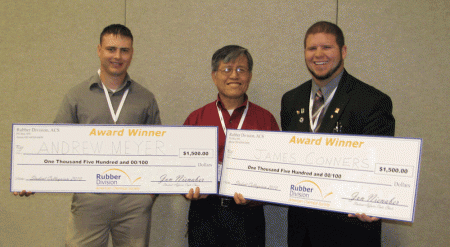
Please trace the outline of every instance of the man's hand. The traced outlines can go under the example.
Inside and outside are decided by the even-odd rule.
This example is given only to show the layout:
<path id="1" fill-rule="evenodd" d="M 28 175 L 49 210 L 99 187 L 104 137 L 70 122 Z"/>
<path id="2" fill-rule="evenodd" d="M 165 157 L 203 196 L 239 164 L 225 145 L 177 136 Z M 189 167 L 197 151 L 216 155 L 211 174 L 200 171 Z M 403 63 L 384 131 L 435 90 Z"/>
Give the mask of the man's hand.
<path id="1" fill-rule="evenodd" d="M 376 217 L 367 216 L 366 214 L 363 213 L 363 214 L 356 213 L 358 214 L 348 214 L 348 217 L 356 217 L 360 220 L 364 222 L 372 222 L 377 221 L 380 219 Z"/>
<path id="2" fill-rule="evenodd" d="M 188 194 L 184 195 L 186 199 L 191 200 L 195 200 L 207 198 L 209 196 L 206 194 L 200 195 L 200 189 L 199 187 L 195 187 L 195 193 L 193 188 L 190 189 Z"/>
<path id="3" fill-rule="evenodd" d="M 236 204 L 241 205 L 246 205 L 251 202 L 249 201 L 251 200 L 246 200 L 243 196 L 242 194 L 236 192 L 234 195 L 234 200 Z"/>
<path id="4" fill-rule="evenodd" d="M 24 190 L 20 192 L 14 192 L 12 193 L 16 196 L 19 195 L 21 197 L 25 196 L 28 197 L 31 195 L 36 194 L 33 192 L 29 192 L 28 190 L 28 192 L 25 190 Z"/>
<path id="5" fill-rule="evenodd" d="M 234 200 L 237 205 L 248 205 L 248 207 L 260 206 L 266 204 L 263 202 L 248 200 L 245 199 L 242 194 L 236 192 L 234 195 Z"/>

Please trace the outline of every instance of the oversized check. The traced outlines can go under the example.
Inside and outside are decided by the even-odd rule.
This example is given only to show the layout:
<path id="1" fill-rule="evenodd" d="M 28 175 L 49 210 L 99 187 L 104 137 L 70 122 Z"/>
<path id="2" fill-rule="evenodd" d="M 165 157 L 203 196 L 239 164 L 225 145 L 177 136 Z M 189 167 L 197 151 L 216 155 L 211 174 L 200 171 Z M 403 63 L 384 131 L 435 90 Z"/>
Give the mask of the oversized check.
<path id="1" fill-rule="evenodd" d="M 221 183 L 219 194 L 233 196 L 235 192 L 242 193 L 245 198 L 282 204 L 348 213 L 361 213 L 382 218 L 413 222 L 419 173 L 422 139 L 326 134 L 237 130 L 228 129 L 227 133 Z"/>
<path id="2" fill-rule="evenodd" d="M 187 193 L 190 188 L 199 187 L 206 193 L 217 194 L 217 172 L 218 140 L 217 127 L 194 127 L 188 126 L 182 127 L 150 125 L 88 125 L 72 124 L 68 125 L 56 124 L 13 124 L 12 139 L 12 150 L 11 191 L 58 192 L 127 193 Z"/>

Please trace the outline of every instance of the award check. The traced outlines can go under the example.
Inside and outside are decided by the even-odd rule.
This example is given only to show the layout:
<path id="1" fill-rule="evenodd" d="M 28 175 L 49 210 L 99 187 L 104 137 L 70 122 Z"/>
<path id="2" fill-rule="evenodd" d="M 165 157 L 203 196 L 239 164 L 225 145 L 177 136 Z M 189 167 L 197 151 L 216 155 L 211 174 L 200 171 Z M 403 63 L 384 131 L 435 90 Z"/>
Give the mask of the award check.
<path id="1" fill-rule="evenodd" d="M 184 127 L 149 125 L 86 125 L 74 124 L 70 125 L 54 124 L 13 124 L 12 141 L 12 152 L 11 191 L 55 192 L 124 193 L 187 193 L 190 188 L 199 187 L 206 193 L 217 194 L 217 127 Z"/>
<path id="2" fill-rule="evenodd" d="M 422 139 L 323 134 L 283 132 L 228 130 L 226 140 L 223 168 L 219 195 L 233 196 L 235 192 L 242 193 L 245 198 L 282 204 L 348 213 L 365 213 L 370 216 L 412 222 L 414 218 L 414 211 L 419 173 L 419 167 Z"/>

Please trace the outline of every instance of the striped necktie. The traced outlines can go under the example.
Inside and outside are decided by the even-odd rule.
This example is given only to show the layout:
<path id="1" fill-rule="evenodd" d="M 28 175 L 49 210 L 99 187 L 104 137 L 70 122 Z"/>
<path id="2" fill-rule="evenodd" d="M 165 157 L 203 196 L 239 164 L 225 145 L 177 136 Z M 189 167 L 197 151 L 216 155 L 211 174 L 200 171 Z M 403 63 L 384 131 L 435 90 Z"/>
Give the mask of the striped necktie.
<path id="1" fill-rule="evenodd" d="M 313 103 L 312 114 L 312 122 L 314 123 L 317 117 L 318 118 L 319 118 L 315 129 L 317 130 L 318 129 L 320 125 L 321 117 L 323 115 L 323 111 L 320 111 L 321 106 L 323 106 L 324 102 L 324 98 L 322 93 L 320 89 L 319 89 L 315 95 Z"/>

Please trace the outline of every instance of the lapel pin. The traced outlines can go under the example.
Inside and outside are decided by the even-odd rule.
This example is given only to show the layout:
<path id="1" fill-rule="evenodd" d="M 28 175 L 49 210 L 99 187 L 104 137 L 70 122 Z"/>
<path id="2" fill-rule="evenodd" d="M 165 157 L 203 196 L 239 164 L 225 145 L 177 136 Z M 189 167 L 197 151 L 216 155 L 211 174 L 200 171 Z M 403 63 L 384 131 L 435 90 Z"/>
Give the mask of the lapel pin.
<path id="1" fill-rule="evenodd" d="M 303 115 L 305 111 L 304 108 L 301 108 L 301 112 Z"/>
<path id="2" fill-rule="evenodd" d="M 336 115 L 338 112 L 339 114 L 340 108 L 336 108 L 335 111 Z"/>
<path id="3" fill-rule="evenodd" d="M 335 115 L 331 115 L 330 118 L 332 119 L 334 116 Z"/>
<path id="4" fill-rule="evenodd" d="M 300 123 L 303 123 L 304 119 L 302 116 L 299 120 Z"/>
<path id="5" fill-rule="evenodd" d="M 297 115 L 300 114 L 300 111 L 296 110 L 298 111 L 296 111 Z"/>

